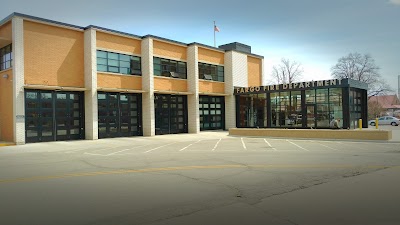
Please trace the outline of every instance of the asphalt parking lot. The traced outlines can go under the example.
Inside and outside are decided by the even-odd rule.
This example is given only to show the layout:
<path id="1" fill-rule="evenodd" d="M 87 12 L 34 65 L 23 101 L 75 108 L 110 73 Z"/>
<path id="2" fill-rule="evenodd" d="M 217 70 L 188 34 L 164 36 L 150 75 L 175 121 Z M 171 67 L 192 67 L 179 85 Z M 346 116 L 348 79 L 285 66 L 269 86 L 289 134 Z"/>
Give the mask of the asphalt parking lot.
<path id="1" fill-rule="evenodd" d="M 229 136 L 226 132 L 203 132 L 197 135 L 186 134 L 146 137 L 103 139 L 95 141 L 82 141 L 39 143 L 0 148 L 0 224 L 399 224 L 398 203 L 400 199 L 400 141 L 385 142 L 258 138 Z"/>

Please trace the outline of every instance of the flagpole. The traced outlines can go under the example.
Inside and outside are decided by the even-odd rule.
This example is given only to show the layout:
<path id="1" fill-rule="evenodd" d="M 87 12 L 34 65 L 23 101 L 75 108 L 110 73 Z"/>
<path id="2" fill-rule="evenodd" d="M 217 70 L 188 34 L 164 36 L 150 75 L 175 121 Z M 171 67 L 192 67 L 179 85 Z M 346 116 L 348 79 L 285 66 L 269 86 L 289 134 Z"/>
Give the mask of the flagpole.
<path id="1" fill-rule="evenodd" d="M 213 26 L 214 34 L 214 47 L 216 47 L 216 41 L 215 28 L 215 20 L 214 23 L 214 28 Z"/>

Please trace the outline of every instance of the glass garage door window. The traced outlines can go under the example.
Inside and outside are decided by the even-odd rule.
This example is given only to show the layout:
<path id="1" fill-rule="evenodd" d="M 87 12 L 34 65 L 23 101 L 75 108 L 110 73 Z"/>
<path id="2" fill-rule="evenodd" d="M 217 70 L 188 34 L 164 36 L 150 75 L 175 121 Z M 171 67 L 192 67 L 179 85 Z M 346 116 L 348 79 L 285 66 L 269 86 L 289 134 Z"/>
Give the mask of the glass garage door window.
<path id="1" fill-rule="evenodd" d="M 200 130 L 213 130 L 224 129 L 224 120 L 225 120 L 224 116 L 225 112 L 224 111 L 224 97 L 218 96 L 200 96 L 199 100 L 199 104 L 200 126 Z"/>
<path id="2" fill-rule="evenodd" d="M 158 135 L 167 134 L 186 133 L 188 132 L 187 123 L 187 96 L 181 95 L 175 95 L 155 94 L 154 98 L 155 108 L 155 133 Z"/>
<path id="3" fill-rule="evenodd" d="M 27 143 L 52 141 L 71 140 L 84 139 L 84 117 L 83 96 L 82 92 L 64 92 L 37 90 L 25 90 L 25 134 Z"/>
<path id="4" fill-rule="evenodd" d="M 114 93 L 98 92 L 98 130 L 99 138 L 124 137 L 134 136 L 138 136 L 142 135 L 141 122 L 141 94 Z"/>

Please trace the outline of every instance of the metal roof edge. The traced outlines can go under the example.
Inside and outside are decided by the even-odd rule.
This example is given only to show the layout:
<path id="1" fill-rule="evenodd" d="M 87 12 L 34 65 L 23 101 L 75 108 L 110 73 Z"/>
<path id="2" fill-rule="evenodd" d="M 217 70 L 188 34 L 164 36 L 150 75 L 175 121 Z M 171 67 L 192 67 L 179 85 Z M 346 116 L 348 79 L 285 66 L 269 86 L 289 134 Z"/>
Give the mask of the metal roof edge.
<path id="1" fill-rule="evenodd" d="M 197 45 L 201 47 L 208 48 L 214 50 L 220 51 L 222 52 L 226 52 L 226 50 L 224 50 L 224 49 L 211 46 L 196 42 L 193 42 L 188 44 L 189 46 L 192 45 Z"/>
<path id="2" fill-rule="evenodd" d="M 165 38 L 153 35 L 148 34 L 148 35 L 143 36 L 142 39 L 149 38 L 157 39 L 161 41 L 169 42 L 181 45 L 188 46 L 188 44 L 186 43 L 181 42 Z"/>
<path id="3" fill-rule="evenodd" d="M 1 26 L 6 23 L 10 21 L 8 20 L 12 20 L 10 19 L 15 16 L 15 12 L 12 13 L 0 21 L 0 26 Z"/>
<path id="4" fill-rule="evenodd" d="M 142 36 L 137 35 L 129 33 L 119 31 L 111 29 L 98 26 L 94 25 L 90 25 L 84 28 L 86 30 L 92 28 L 102 31 L 101 30 L 108 32 L 119 34 L 132 37 L 139 39 L 142 39 Z"/>
<path id="5" fill-rule="evenodd" d="M 84 30 L 84 27 L 79 26 L 71 24 L 60 22 L 54 20 L 46 19 L 34 16 L 29 15 L 16 12 L 15 12 L 11 15 L 16 16 L 18 16 L 24 18 L 30 19 L 32 20 L 36 20 L 42 22 L 64 26 L 73 28 L 78 29 Z"/>

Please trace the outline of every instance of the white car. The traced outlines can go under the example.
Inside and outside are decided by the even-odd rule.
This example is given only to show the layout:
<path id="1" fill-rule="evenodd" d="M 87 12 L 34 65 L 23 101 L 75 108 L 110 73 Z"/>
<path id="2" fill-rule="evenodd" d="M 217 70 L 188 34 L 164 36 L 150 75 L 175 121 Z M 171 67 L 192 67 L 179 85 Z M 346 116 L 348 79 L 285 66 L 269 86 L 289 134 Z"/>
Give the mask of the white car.
<path id="1" fill-rule="evenodd" d="M 398 118 L 390 116 L 382 116 L 384 117 L 379 117 L 378 120 L 378 125 L 387 125 L 398 126 L 400 124 L 400 120 Z M 371 120 L 367 122 L 369 123 L 368 124 L 372 126 L 375 126 L 375 120 Z"/>

